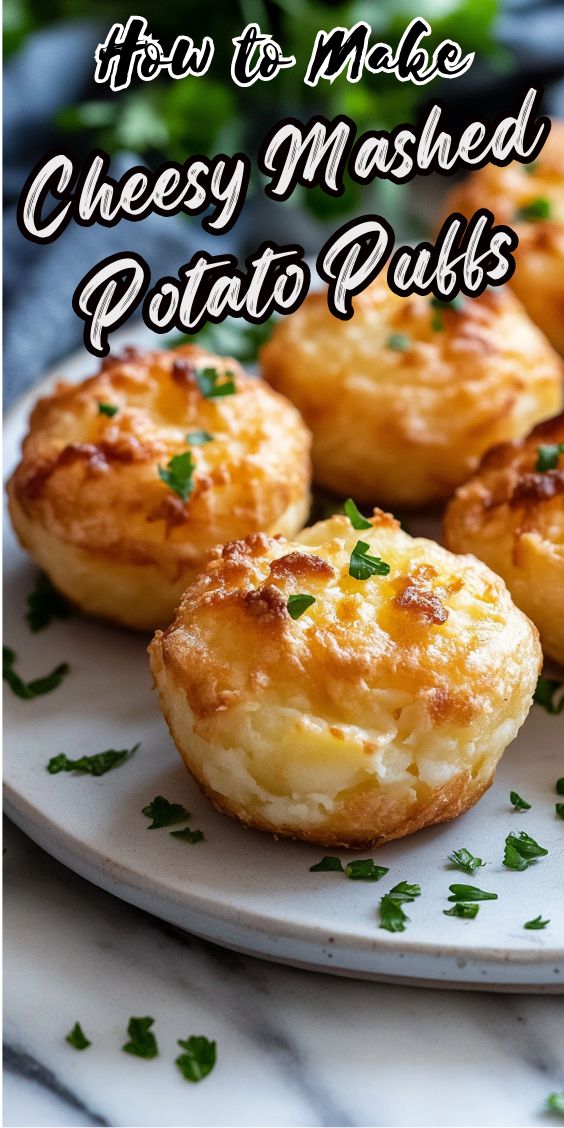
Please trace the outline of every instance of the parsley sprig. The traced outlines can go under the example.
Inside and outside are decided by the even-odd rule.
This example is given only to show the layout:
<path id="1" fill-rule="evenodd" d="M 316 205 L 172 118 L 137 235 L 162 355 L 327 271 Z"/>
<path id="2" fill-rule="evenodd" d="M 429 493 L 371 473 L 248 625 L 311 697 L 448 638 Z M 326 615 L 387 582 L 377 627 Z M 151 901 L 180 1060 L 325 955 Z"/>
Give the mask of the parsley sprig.
<path id="1" fill-rule="evenodd" d="M 190 817 L 190 812 L 181 804 L 172 803 L 162 796 L 158 795 L 147 805 L 142 809 L 142 813 L 152 821 L 147 829 L 156 829 L 172 825 Z"/>
<path id="2" fill-rule="evenodd" d="M 40 573 L 37 578 L 35 587 L 27 599 L 27 607 L 26 618 L 31 631 L 35 633 L 43 629 L 49 625 L 53 618 L 66 619 L 71 612 L 68 604 L 53 586 L 48 578 L 44 573 Z"/>
<path id="3" fill-rule="evenodd" d="M 196 844 L 201 841 L 205 841 L 205 835 L 200 829 L 192 830 L 188 825 L 187 827 L 174 831 L 169 832 L 171 836 L 177 839 L 190 844 Z"/>
<path id="4" fill-rule="evenodd" d="M 372 523 L 360 513 L 353 499 L 349 498 L 345 502 L 343 506 L 344 513 L 349 519 L 354 529 L 359 530 L 372 528 Z"/>
<path id="5" fill-rule="evenodd" d="M 152 1017 L 145 1017 L 131 1017 L 129 1021 L 127 1031 L 130 1040 L 122 1046 L 123 1051 L 136 1056 L 147 1059 L 154 1059 L 158 1054 L 158 1047 L 156 1039 L 150 1028 L 155 1023 Z"/>
<path id="6" fill-rule="evenodd" d="M 564 442 L 552 444 L 541 444 L 537 449 L 537 459 L 535 468 L 537 472 L 546 472 L 552 470 L 557 469 L 560 455 L 564 454 Z"/>
<path id="7" fill-rule="evenodd" d="M 497 900 L 499 896 L 495 893 L 488 892 L 474 886 L 455 883 L 450 885 L 449 889 L 452 895 L 448 898 L 449 902 L 473 902 L 487 900 Z"/>
<path id="8" fill-rule="evenodd" d="M 505 848 L 503 860 L 503 865 L 507 868 L 519 871 L 525 870 L 535 859 L 548 855 L 548 850 L 541 846 L 530 836 L 522 830 L 518 836 L 512 831 L 505 840 Z"/>
<path id="9" fill-rule="evenodd" d="M 542 220 L 550 218 L 552 210 L 550 201 L 547 197 L 539 196 L 517 209 L 515 216 L 516 221 L 533 221 Z"/>
<path id="10" fill-rule="evenodd" d="M 111 749 L 92 755 L 85 755 L 76 759 L 70 759 L 63 752 L 50 759 L 47 765 L 47 771 L 51 774 L 57 774 L 63 771 L 87 774 L 98 777 L 119 766 L 132 757 L 141 745 L 137 743 L 130 749 L 117 750 Z"/>
<path id="11" fill-rule="evenodd" d="M 91 1042 L 85 1035 L 80 1024 L 77 1021 L 71 1031 L 67 1034 L 65 1039 L 68 1044 L 78 1051 L 83 1051 L 91 1045 Z"/>
<path id="12" fill-rule="evenodd" d="M 196 464 L 190 451 L 186 451 L 172 457 L 165 467 L 158 466 L 158 472 L 162 481 L 185 502 L 193 491 L 194 487 L 193 475 L 196 468 Z"/>
<path id="13" fill-rule="evenodd" d="M 450 862 L 456 867 L 460 869 L 464 872 L 471 875 L 478 868 L 483 867 L 486 863 L 480 858 L 473 855 L 470 851 L 465 848 L 461 848 L 448 856 Z"/>
<path id="14" fill-rule="evenodd" d="M 406 922 L 410 919 L 401 906 L 405 903 L 411 903 L 421 892 L 420 886 L 416 884 L 410 884 L 406 881 L 402 881 L 380 899 L 380 927 L 391 932 L 405 932 Z"/>
<path id="15" fill-rule="evenodd" d="M 390 570 L 390 565 L 377 557 L 369 555 L 369 544 L 359 540 L 352 551 L 349 564 L 349 575 L 355 579 L 361 581 L 365 581 L 374 575 L 383 576 L 389 575 Z"/>
<path id="16" fill-rule="evenodd" d="M 351 861 L 347 864 L 344 871 L 347 878 L 357 881 L 359 880 L 373 882 L 379 880 L 389 872 L 389 867 L 378 866 L 372 859 L 359 859 Z"/>
<path id="17" fill-rule="evenodd" d="M 310 872 L 344 872 L 341 860 L 335 856 L 324 856 L 319 862 L 310 867 Z"/>
<path id="18" fill-rule="evenodd" d="M 9 685 L 15 695 L 24 700 L 30 700 L 48 693 L 59 687 L 70 668 L 68 663 L 59 664 L 51 673 L 43 677 L 34 679 L 26 683 L 15 670 L 14 665 L 17 656 L 14 651 L 7 647 L 3 647 L 3 678 Z"/>
<path id="19" fill-rule="evenodd" d="M 523 927 L 528 930 L 539 930 L 543 929 L 550 923 L 550 919 L 543 920 L 540 914 L 535 918 L 526 922 Z"/>
<path id="20" fill-rule="evenodd" d="M 178 1044 L 183 1052 L 175 1059 L 175 1063 L 186 1080 L 196 1084 L 208 1075 L 215 1066 L 217 1057 L 216 1042 L 208 1040 L 205 1036 L 192 1036 L 185 1040 L 178 1040 Z"/>
<path id="21" fill-rule="evenodd" d="M 307 609 L 313 605 L 316 601 L 315 597 L 306 593 L 297 593 L 289 596 L 287 602 L 287 609 L 290 616 L 293 620 L 297 620 L 304 614 Z"/>
<path id="22" fill-rule="evenodd" d="M 509 795 L 510 801 L 513 806 L 515 810 L 521 810 L 523 811 L 531 809 L 531 804 L 521 797 L 517 792 L 512 790 Z"/>
<path id="23" fill-rule="evenodd" d="M 99 414 L 101 414 L 111 418 L 117 414 L 119 410 L 118 406 L 110 403 L 104 402 L 98 402 L 98 408 Z"/>
<path id="24" fill-rule="evenodd" d="M 479 911 L 479 905 L 476 903 L 457 901 L 449 910 L 443 910 L 443 914 L 452 917 L 467 919 L 474 919 L 477 915 Z"/>
<path id="25" fill-rule="evenodd" d="M 206 398 L 216 398 L 235 394 L 236 388 L 233 373 L 226 371 L 223 375 L 216 369 L 210 366 L 196 371 L 195 378 L 201 393 Z"/>

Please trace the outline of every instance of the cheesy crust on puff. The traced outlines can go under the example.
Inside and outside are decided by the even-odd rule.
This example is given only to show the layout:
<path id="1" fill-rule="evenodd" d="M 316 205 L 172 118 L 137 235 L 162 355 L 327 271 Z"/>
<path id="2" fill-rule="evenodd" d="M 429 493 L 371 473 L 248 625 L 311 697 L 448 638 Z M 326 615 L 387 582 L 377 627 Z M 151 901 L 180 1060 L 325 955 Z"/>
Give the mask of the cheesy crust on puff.
<path id="1" fill-rule="evenodd" d="M 253 827 L 326 845 L 373 846 L 454 817 L 471 806 L 491 783 L 498 760 L 528 714 L 541 660 L 537 631 L 512 602 L 503 582 L 475 558 L 454 556 L 434 542 L 408 537 L 393 517 L 375 509 L 371 528 L 357 533 L 343 515 L 308 528 L 293 541 L 257 534 L 219 548 L 204 572 L 185 593 L 172 626 L 156 634 L 149 650 L 154 679 L 171 733 L 184 762 L 217 807 Z M 390 574 L 361 581 L 349 576 L 349 559 L 359 537 L 390 566 Z M 289 594 L 312 594 L 316 601 L 295 621 L 286 609 Z"/>
<path id="2" fill-rule="evenodd" d="M 490 164 L 472 174 L 452 190 L 445 201 L 445 216 L 457 210 L 468 218 L 479 208 L 486 206 L 493 212 L 496 222 L 510 225 L 518 234 L 519 244 L 515 252 L 516 268 L 510 284 L 534 322 L 540 327 L 557 350 L 564 355 L 564 122 L 553 122 L 547 142 L 532 165 L 523 165 L 517 162 L 501 168 Z M 536 206 L 542 213 L 527 219 L 527 210 Z M 543 219 L 544 201 L 548 204 L 549 214 Z"/>
<path id="3" fill-rule="evenodd" d="M 505 580 L 515 602 L 537 624 L 544 653 L 564 666 L 564 413 L 556 418 L 535 428 L 526 439 L 498 446 L 486 455 L 476 475 L 459 489 L 447 509 L 445 517 L 445 541 L 454 552 L 472 552 Z M 551 469 L 538 470 L 539 446 L 552 448 Z M 556 449 L 560 443 L 563 448 L 562 454 Z"/>
<path id="4" fill-rule="evenodd" d="M 444 500 L 474 471 L 482 454 L 495 442 L 525 434 L 537 422 L 559 411 L 562 405 L 562 363 L 508 289 L 493 289 L 476 299 L 464 299 L 460 310 L 450 307 L 435 309 L 428 298 L 395 296 L 381 277 L 356 297 L 354 318 L 345 322 L 331 316 L 324 293 L 311 294 L 298 310 L 281 321 L 259 356 L 265 379 L 297 405 L 313 434 L 314 479 L 327 489 L 374 504 L 413 506 Z"/>
<path id="5" fill-rule="evenodd" d="M 168 622 L 182 593 L 204 565 L 214 544 L 259 530 L 294 535 L 308 519 L 310 478 L 310 436 L 296 409 L 263 382 L 246 374 L 234 360 L 217 357 L 192 344 L 174 350 L 142 352 L 132 348 L 103 362 L 99 374 L 76 385 L 60 383 L 53 394 L 39 400 L 31 416 L 21 460 L 8 485 L 11 519 L 21 542 L 59 590 L 86 612 L 138 629 L 151 630 Z M 195 464 L 192 492 L 185 502 L 159 475 L 173 457 L 189 450 Z M 195 377 L 207 368 L 234 379 L 236 393 L 206 399 Z M 188 436 L 205 430 L 213 439 L 197 446 Z M 100 412 L 99 403 L 118 408 L 112 418 Z"/>

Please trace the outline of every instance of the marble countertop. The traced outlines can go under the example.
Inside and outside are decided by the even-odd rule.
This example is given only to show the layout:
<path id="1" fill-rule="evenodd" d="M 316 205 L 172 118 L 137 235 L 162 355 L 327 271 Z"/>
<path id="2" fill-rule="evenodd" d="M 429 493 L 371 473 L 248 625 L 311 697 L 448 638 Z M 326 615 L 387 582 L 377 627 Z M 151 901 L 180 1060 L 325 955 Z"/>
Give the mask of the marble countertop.
<path id="1" fill-rule="evenodd" d="M 399 1126 L 563 1126 L 563 1120 L 543 1110 L 547 1093 L 564 1090 L 564 1028 L 561 997 L 461 993 L 365 983 L 275 966 L 203 942 L 125 904 L 85 882 L 46 855 L 8 823 L 4 842 L 5 934 L 5 1126 L 179 1126 Z M 217 1042 L 217 1066 L 198 1086 L 185 1081 L 175 1067 L 176 1039 L 200 1033 Z M 150 1062 L 120 1052 L 130 1015 L 153 1015 L 161 1055 Z M 93 1045 L 81 1054 L 68 1047 L 64 1037 L 78 1019 Z"/>

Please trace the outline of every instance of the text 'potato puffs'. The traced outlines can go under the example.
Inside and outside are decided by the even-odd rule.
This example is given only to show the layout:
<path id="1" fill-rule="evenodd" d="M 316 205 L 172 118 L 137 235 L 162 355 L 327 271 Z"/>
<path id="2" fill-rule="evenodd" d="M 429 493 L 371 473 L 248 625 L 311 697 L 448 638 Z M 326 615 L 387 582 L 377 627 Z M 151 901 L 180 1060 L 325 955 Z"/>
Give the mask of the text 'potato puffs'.
<path id="1" fill-rule="evenodd" d="M 459 298 L 447 305 L 419 295 L 407 298 L 396 296 L 381 277 L 355 298 L 353 319 L 344 322 L 330 315 L 324 293 L 311 294 L 298 311 L 282 320 L 260 354 L 264 377 L 298 407 L 313 434 L 314 479 L 324 488 L 370 503 L 395 507 L 420 505 L 444 500 L 474 471 L 483 453 L 495 442 L 523 435 L 537 422 L 557 412 L 562 406 L 562 363 L 508 289 L 492 289 L 476 299 Z"/>
<path id="2" fill-rule="evenodd" d="M 185 594 L 171 627 L 156 635 L 150 647 L 152 672 L 171 734 L 187 766 L 216 806 L 249 826 L 326 845 L 366 846 L 401 837 L 428 825 L 454 818 L 474 803 L 491 783 L 497 762 L 528 713 L 541 659 L 537 630 L 514 605 L 502 580 L 472 557 L 456 557 L 432 541 L 408 537 L 392 516 L 376 510 L 368 528 L 356 531 L 347 517 L 337 516 L 313 526 L 292 541 L 258 534 L 225 545 Z"/>
<path id="3" fill-rule="evenodd" d="M 519 236 L 519 244 L 515 252 L 516 268 L 510 284 L 532 319 L 543 331 L 558 351 L 564 355 L 564 122 L 553 122 L 550 134 L 537 159 L 529 164 L 512 163 L 504 168 L 489 164 L 472 174 L 449 193 L 444 206 L 445 215 L 457 211 L 469 218 L 477 209 L 486 207 L 492 211 L 496 222 L 510 226 Z"/>
<path id="4" fill-rule="evenodd" d="M 459 489 L 447 509 L 445 520 L 445 537 L 448 547 L 456 552 L 472 552 L 504 579 L 516 604 L 530 617 L 539 629 L 543 649 L 547 655 L 564 665 L 564 414 L 536 427 L 527 439 L 498 446 L 486 455 L 476 475 Z"/>
<path id="5" fill-rule="evenodd" d="M 183 590 L 204 565 L 213 545 L 260 529 L 292 535 L 304 525 L 309 507 L 310 437 L 296 409 L 260 380 L 248 376 L 235 361 L 217 357 L 193 345 L 174 350 L 146 352 L 131 349 L 104 361 L 99 374 L 77 385 L 61 384 L 34 407 L 21 460 L 8 486 L 11 519 L 21 542 L 59 590 L 87 613 L 143 630 L 168 623 Z"/>

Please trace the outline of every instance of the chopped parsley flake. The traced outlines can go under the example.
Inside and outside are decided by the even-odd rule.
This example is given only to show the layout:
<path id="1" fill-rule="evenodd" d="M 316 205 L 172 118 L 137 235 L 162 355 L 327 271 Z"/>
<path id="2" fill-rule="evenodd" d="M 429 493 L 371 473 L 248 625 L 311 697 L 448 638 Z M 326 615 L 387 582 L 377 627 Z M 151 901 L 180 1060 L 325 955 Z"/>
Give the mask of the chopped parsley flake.
<path id="1" fill-rule="evenodd" d="M 161 480 L 185 502 L 194 489 L 193 475 L 196 465 L 190 450 L 172 457 L 165 468 L 158 466 L 158 472 Z"/>
<path id="2" fill-rule="evenodd" d="M 353 880 L 378 881 L 389 872 L 389 868 L 376 865 L 372 859 L 358 859 L 350 862 L 345 866 L 345 873 L 346 877 Z"/>
<path id="3" fill-rule="evenodd" d="M 525 800 L 516 792 L 512 790 L 509 797 L 511 803 L 516 810 L 523 810 L 523 811 L 531 809 L 531 804 Z"/>
<path id="4" fill-rule="evenodd" d="M 549 713 L 553 715 L 558 715 L 564 711 L 564 691 L 564 682 L 540 676 L 532 699 Z"/>
<path id="5" fill-rule="evenodd" d="M 457 902 L 448 910 L 443 910 L 444 915 L 466 919 L 474 919 L 477 915 L 479 911 L 479 905 L 474 903 L 466 902 Z"/>
<path id="6" fill-rule="evenodd" d="M 555 808 L 556 814 L 559 818 L 564 820 L 564 803 L 556 803 Z"/>
<path id="7" fill-rule="evenodd" d="M 547 1108 L 551 1111 L 564 1115 L 564 1092 L 556 1092 L 549 1095 L 546 1102 Z"/>
<path id="8" fill-rule="evenodd" d="M 289 596 L 287 602 L 287 609 L 290 616 L 293 620 L 299 619 L 309 607 L 313 605 L 316 601 L 314 596 L 304 593 L 294 594 Z"/>
<path id="9" fill-rule="evenodd" d="M 186 441 L 193 446 L 201 446 L 213 441 L 214 436 L 208 432 L 200 429 L 186 434 Z"/>
<path id="10" fill-rule="evenodd" d="M 192 830 L 189 826 L 182 829 L 170 832 L 171 836 L 182 841 L 192 844 L 196 844 L 201 841 L 205 840 L 205 835 L 200 829 Z"/>
<path id="11" fill-rule="evenodd" d="M 535 918 L 526 922 L 523 927 L 528 930 L 538 930 L 543 929 L 550 923 L 550 919 L 543 920 L 540 914 Z"/>
<path id="12" fill-rule="evenodd" d="M 388 338 L 386 342 L 386 347 L 392 351 L 405 352 L 410 348 L 410 338 L 407 334 L 398 332 L 399 333 L 392 333 Z"/>
<path id="13" fill-rule="evenodd" d="M 372 523 L 360 513 L 353 499 L 349 498 L 345 502 L 343 506 L 344 512 L 349 519 L 354 529 L 358 530 L 372 528 Z"/>
<path id="14" fill-rule="evenodd" d="M 53 618 L 66 619 L 70 613 L 70 609 L 67 603 L 53 586 L 45 574 L 40 573 L 37 578 L 35 588 L 28 596 L 26 618 L 31 631 L 35 633 L 47 627 Z"/>
<path id="15" fill-rule="evenodd" d="M 142 809 L 142 813 L 148 818 L 152 820 L 151 825 L 146 829 L 156 829 L 172 825 L 190 817 L 190 813 L 183 805 L 179 804 L 170 803 L 164 796 L 157 795 L 154 800 Z"/>
<path id="16" fill-rule="evenodd" d="M 516 870 L 524 870 L 535 859 L 547 855 L 548 851 L 537 843 L 532 837 L 521 831 L 518 836 L 512 832 L 505 839 L 505 850 L 503 864 L 508 868 Z"/>
<path id="17" fill-rule="evenodd" d="M 196 381 L 202 395 L 206 398 L 215 398 L 234 394 L 236 390 L 233 373 L 227 371 L 222 375 L 214 367 L 208 367 L 196 371 Z"/>
<path id="18" fill-rule="evenodd" d="M 477 869 L 485 865 L 482 859 L 471 854 L 472 853 L 463 847 L 448 856 L 452 864 L 468 874 L 472 874 Z"/>
<path id="19" fill-rule="evenodd" d="M 519 221 L 534 221 L 548 219 L 551 215 L 551 204 L 548 198 L 540 196 L 535 198 L 528 203 L 519 208 L 516 212 L 515 219 Z"/>
<path id="20" fill-rule="evenodd" d="M 564 796 L 564 776 L 556 781 L 555 789 L 557 794 Z"/>
<path id="21" fill-rule="evenodd" d="M 552 444 L 541 444 L 537 449 L 537 459 L 535 468 L 537 472 L 545 472 L 557 469 L 560 455 L 564 454 L 564 442 Z"/>
<path id="22" fill-rule="evenodd" d="M 175 1059 L 175 1063 L 186 1080 L 195 1083 L 199 1082 L 211 1072 L 217 1062 L 216 1041 L 209 1041 L 205 1036 L 193 1036 L 185 1040 L 178 1040 L 178 1044 L 184 1052 Z"/>
<path id="23" fill-rule="evenodd" d="M 340 859 L 335 856 L 326 856 L 321 859 L 321 861 L 310 867 L 310 872 L 332 872 L 336 871 L 343 872 L 343 867 Z"/>
<path id="24" fill-rule="evenodd" d="M 150 1028 L 154 1023 L 154 1019 L 150 1017 L 131 1017 L 127 1029 L 130 1041 L 126 1042 L 122 1047 L 123 1051 L 136 1056 L 147 1059 L 154 1059 L 158 1054 L 158 1048 L 156 1039 Z"/>
<path id="25" fill-rule="evenodd" d="M 412 903 L 416 897 L 420 895 L 421 890 L 419 885 L 402 881 L 380 899 L 380 927 L 391 932 L 405 932 L 405 926 L 409 918 L 402 908 L 402 903 Z"/>
<path id="26" fill-rule="evenodd" d="M 66 663 L 59 664 L 50 674 L 26 683 L 17 673 L 14 668 L 14 663 L 16 659 L 16 653 L 8 647 L 3 647 L 3 679 L 8 683 L 14 694 L 24 700 L 30 700 L 48 693 L 55 689 L 59 686 L 71 667 Z"/>
<path id="27" fill-rule="evenodd" d="M 474 886 L 462 884 L 453 884 L 448 887 L 452 895 L 447 899 L 451 902 L 472 902 L 486 900 L 493 900 L 498 899 L 498 895 L 490 892 L 484 891 Z"/>
<path id="28" fill-rule="evenodd" d="M 359 540 L 356 545 L 351 554 L 349 566 L 349 575 L 360 581 L 364 581 L 374 575 L 383 576 L 388 575 L 390 571 L 390 565 L 383 561 L 378 557 L 369 556 L 369 544 Z"/>
<path id="29" fill-rule="evenodd" d="M 85 1035 L 80 1025 L 77 1021 L 74 1026 L 65 1039 L 70 1046 L 79 1051 L 83 1051 L 91 1045 L 90 1040 Z"/>
<path id="30" fill-rule="evenodd" d="M 119 410 L 119 406 L 108 403 L 102 402 L 98 402 L 98 409 L 99 413 L 108 417 L 111 418 L 117 414 Z"/>
<path id="31" fill-rule="evenodd" d="M 140 746 L 139 742 L 130 749 L 118 750 L 111 749 L 92 755 L 86 755 L 76 759 L 70 759 L 62 752 L 48 761 L 47 770 L 50 774 L 57 774 L 62 771 L 69 772 L 87 773 L 93 776 L 98 777 L 119 766 L 134 755 Z"/>

